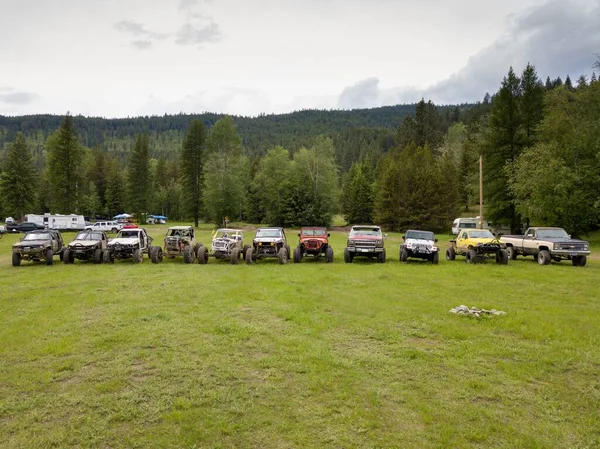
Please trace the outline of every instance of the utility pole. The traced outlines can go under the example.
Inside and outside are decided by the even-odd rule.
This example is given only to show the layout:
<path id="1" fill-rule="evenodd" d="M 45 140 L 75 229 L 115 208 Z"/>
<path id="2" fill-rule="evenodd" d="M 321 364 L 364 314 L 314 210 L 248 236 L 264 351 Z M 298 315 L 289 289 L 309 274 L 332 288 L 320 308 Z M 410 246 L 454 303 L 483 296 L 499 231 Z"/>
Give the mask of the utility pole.
<path id="1" fill-rule="evenodd" d="M 479 228 L 483 230 L 483 176 L 483 172 L 482 155 L 480 155 L 479 162 L 480 179 L 479 198 L 480 202 L 479 211 L 479 218 L 480 216 L 479 224 Z"/>

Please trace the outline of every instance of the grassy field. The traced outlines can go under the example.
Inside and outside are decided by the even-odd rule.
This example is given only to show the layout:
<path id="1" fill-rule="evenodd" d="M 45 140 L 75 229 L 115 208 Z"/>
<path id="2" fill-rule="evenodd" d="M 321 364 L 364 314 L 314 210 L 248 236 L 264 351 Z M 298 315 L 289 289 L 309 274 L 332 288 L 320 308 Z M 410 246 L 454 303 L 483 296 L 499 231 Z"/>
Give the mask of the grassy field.
<path id="1" fill-rule="evenodd" d="M 184 265 L 181 259 L 134 265 L 128 260 L 100 266 L 76 261 L 74 265 L 25 263 L 17 269 L 10 265 L 10 247 L 17 236 L 5 236 L 0 243 L 0 447 L 100 447 L 104 448 L 193 447 L 530 447 L 591 448 L 600 446 L 600 261 L 596 256 L 582 269 L 565 262 L 544 267 L 522 257 L 506 266 L 465 264 L 462 258 L 435 266 L 417 261 L 405 264 L 398 262 L 399 234 L 389 234 L 387 263 L 342 263 L 345 233 L 333 232 L 334 264 L 306 260 L 301 264 L 278 265 L 274 259 L 234 266 L 211 259 L 207 265 Z M 480 319 L 453 315 L 448 309 L 462 304 L 505 311 L 507 315 Z M 159 242 L 166 226 L 147 226 Z M 600 253 L 600 237 L 593 236 L 593 252 Z M 200 241 L 209 242 L 208 228 L 202 229 Z M 292 247 L 297 242 L 296 231 L 288 231 Z M 440 234 L 441 247 L 445 250 L 449 236 Z"/>

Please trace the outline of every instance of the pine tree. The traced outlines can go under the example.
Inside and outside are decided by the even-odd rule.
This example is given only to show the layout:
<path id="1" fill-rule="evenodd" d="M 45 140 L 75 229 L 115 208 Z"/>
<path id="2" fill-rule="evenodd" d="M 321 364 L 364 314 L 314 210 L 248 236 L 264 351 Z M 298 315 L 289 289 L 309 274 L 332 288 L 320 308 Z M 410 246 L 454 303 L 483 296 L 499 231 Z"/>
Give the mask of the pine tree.
<path id="1" fill-rule="evenodd" d="M 548 76 L 546 80 L 545 85 L 546 90 L 550 90 L 554 87 L 552 82 L 549 76 Z"/>
<path id="2" fill-rule="evenodd" d="M 585 75 L 583 73 L 578 79 L 577 83 L 577 87 L 578 89 L 585 88 L 587 85 L 587 79 Z"/>
<path id="3" fill-rule="evenodd" d="M 6 213 L 20 220 L 34 206 L 36 193 L 35 189 L 37 177 L 37 170 L 34 163 L 33 158 L 22 133 L 18 133 L 13 144 L 9 146 L 3 170 L 0 176 L 0 191 L 3 198 L 3 205 Z"/>
<path id="4" fill-rule="evenodd" d="M 124 179 L 119 161 L 114 157 L 112 160 L 108 161 L 106 194 L 105 192 L 106 203 L 105 208 L 110 217 L 125 211 L 124 207 L 125 191 L 124 185 L 125 185 Z"/>
<path id="5" fill-rule="evenodd" d="M 148 194 L 150 186 L 149 145 L 148 134 L 142 134 L 137 136 L 129 161 L 128 183 L 129 185 L 129 202 L 132 212 L 141 224 L 145 222 L 145 216 L 148 212 Z"/>
<path id="6" fill-rule="evenodd" d="M 74 128 L 72 116 L 68 113 L 63 120 L 59 129 L 46 141 L 48 179 L 51 191 L 51 204 L 55 213 L 77 213 L 82 174 L 81 173 L 83 157 L 83 150 L 79 143 L 77 135 Z"/>
<path id="7" fill-rule="evenodd" d="M 563 86 L 563 82 L 559 75 L 553 82 L 553 87 L 559 87 Z"/>
<path id="8" fill-rule="evenodd" d="M 529 63 L 523 72 L 521 79 L 521 93 L 520 108 L 522 125 L 525 132 L 525 146 L 530 146 L 536 141 L 534 133 L 537 126 L 543 118 L 543 90 L 540 86 L 539 80 L 534 66 Z"/>
<path id="9" fill-rule="evenodd" d="M 102 203 L 95 184 L 93 181 L 90 181 L 88 187 L 88 193 L 84 196 L 83 207 L 83 212 L 87 215 L 91 217 L 96 217 L 98 213 L 102 210 Z"/>
<path id="10" fill-rule="evenodd" d="M 493 103 L 489 121 L 489 135 L 487 144 L 484 148 L 484 178 L 486 193 L 486 201 L 488 218 L 495 223 L 510 223 L 513 233 L 520 225 L 520 218 L 514 209 L 513 198 L 507 188 L 507 174 L 505 167 L 512 162 L 521 154 L 524 137 L 520 107 L 522 91 L 521 83 L 511 67 L 508 74 L 504 79 Z"/>
<path id="11" fill-rule="evenodd" d="M 593 72 L 590 80 L 590 84 L 593 83 L 595 83 L 597 81 L 596 74 L 597 73 Z"/>
<path id="12" fill-rule="evenodd" d="M 202 202 L 204 155 L 206 136 L 206 132 L 204 124 L 199 120 L 194 120 L 191 124 L 185 137 L 183 142 L 181 155 L 182 163 L 182 177 L 183 185 L 187 187 L 185 191 L 190 213 L 194 220 L 195 227 L 198 227 L 200 213 Z"/>
<path id="13" fill-rule="evenodd" d="M 348 179 L 343 193 L 344 203 L 344 215 L 347 222 L 361 224 L 372 222 L 374 209 L 374 203 L 372 181 L 363 168 L 363 163 L 354 163 L 348 174 Z"/>
<path id="14" fill-rule="evenodd" d="M 569 90 L 573 90 L 573 85 L 569 75 L 568 74 L 565 80 L 565 84 L 564 82 L 565 87 Z"/>

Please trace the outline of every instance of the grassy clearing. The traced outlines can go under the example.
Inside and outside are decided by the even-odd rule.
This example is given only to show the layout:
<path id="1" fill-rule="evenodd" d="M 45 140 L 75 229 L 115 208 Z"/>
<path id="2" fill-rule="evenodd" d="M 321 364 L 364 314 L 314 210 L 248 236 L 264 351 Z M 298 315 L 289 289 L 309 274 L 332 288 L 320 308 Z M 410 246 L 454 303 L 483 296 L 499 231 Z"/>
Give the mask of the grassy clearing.
<path id="1" fill-rule="evenodd" d="M 600 370 L 598 281 L 600 261 L 593 259 L 583 270 L 564 263 L 542 267 L 524 258 L 506 265 L 467 266 L 464 262 L 398 263 L 399 234 L 389 234 L 387 264 L 356 262 L 350 266 L 341 261 L 345 234 L 332 233 L 336 262 L 331 265 L 307 260 L 299 265 L 278 266 L 275 260 L 260 261 L 254 266 L 233 266 L 211 259 L 208 265 L 184 265 L 181 259 L 135 265 L 127 261 L 101 266 L 78 261 L 71 266 L 24 263 L 21 268 L 10 267 L 10 245 L 17 237 L 7 236 L 0 241 L 0 447 L 589 447 L 600 446 Z M 472 319 L 447 313 L 450 308 L 462 304 L 505 310 L 508 315 L 489 319 Z M 159 242 L 166 227 L 147 227 Z M 200 241 L 209 242 L 209 228 L 202 229 Z M 598 236 L 593 236 L 594 251 L 600 250 Z M 296 232 L 287 234 L 294 247 Z"/>

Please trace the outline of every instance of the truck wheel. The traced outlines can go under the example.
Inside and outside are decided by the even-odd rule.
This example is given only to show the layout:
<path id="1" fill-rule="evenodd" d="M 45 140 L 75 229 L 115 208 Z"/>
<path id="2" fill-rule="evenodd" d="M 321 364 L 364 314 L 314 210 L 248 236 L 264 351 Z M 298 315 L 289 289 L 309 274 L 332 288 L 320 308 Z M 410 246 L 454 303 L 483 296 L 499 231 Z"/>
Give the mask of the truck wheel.
<path id="1" fill-rule="evenodd" d="M 193 262 L 194 260 L 192 249 L 189 245 L 186 245 L 184 248 L 183 255 L 183 259 L 184 263 L 189 264 Z"/>
<path id="2" fill-rule="evenodd" d="M 54 254 L 51 248 L 46 251 L 45 261 L 46 259 L 46 265 L 52 265 L 53 263 L 53 258 Z"/>
<path id="3" fill-rule="evenodd" d="M 406 248 L 405 247 L 401 247 L 400 251 L 399 258 L 401 262 L 406 262 L 408 258 L 408 252 Z"/>
<path id="4" fill-rule="evenodd" d="M 136 263 L 141 263 L 143 260 L 143 254 L 140 249 L 135 249 L 133 252 L 133 262 Z"/>
<path id="5" fill-rule="evenodd" d="M 13 252 L 12 257 L 12 266 L 17 267 L 15 266 L 20 266 L 21 262 L 21 255 L 22 254 Z"/>
<path id="6" fill-rule="evenodd" d="M 352 257 L 352 256 L 347 248 L 345 248 L 344 251 L 344 262 L 347 263 L 352 263 L 353 258 Z"/>
<path id="7" fill-rule="evenodd" d="M 197 260 L 198 264 L 206 264 L 208 260 L 208 255 L 207 248 L 204 246 L 200 246 L 197 252 Z"/>
<path id="8" fill-rule="evenodd" d="M 242 249 L 242 259 L 244 259 L 245 261 L 246 255 L 246 254 L 248 250 L 251 247 L 248 245 L 244 245 Z"/>
<path id="9" fill-rule="evenodd" d="M 297 247 L 294 251 L 293 255 L 293 259 L 294 263 L 298 263 L 301 262 L 302 256 L 300 247 Z"/>
<path id="10" fill-rule="evenodd" d="M 118 231 L 118 229 L 114 227 L 111 229 L 112 234 L 113 233 L 117 233 Z"/>
<path id="11" fill-rule="evenodd" d="M 576 256 L 572 258 L 572 262 L 573 266 L 578 266 L 583 267 L 585 266 L 587 261 L 587 257 L 585 256 Z"/>
<path id="12" fill-rule="evenodd" d="M 475 250 L 471 249 L 470 248 L 467 252 L 466 257 L 466 262 L 469 263 L 473 263 L 473 264 L 477 263 L 477 254 Z"/>
<path id="13" fill-rule="evenodd" d="M 499 264 L 504 264 L 504 265 L 508 264 L 509 256 L 506 250 L 502 249 L 496 253 L 496 263 Z"/>
<path id="14" fill-rule="evenodd" d="M 508 254 L 509 259 L 512 260 L 516 260 L 518 254 L 513 246 L 509 246 L 506 250 Z"/>
<path id="15" fill-rule="evenodd" d="M 446 260 L 450 261 L 454 261 L 456 256 L 456 255 L 455 251 L 453 247 L 451 247 L 446 250 Z"/>
<path id="16" fill-rule="evenodd" d="M 329 246 L 326 248 L 325 255 L 325 259 L 326 263 L 333 263 L 334 259 L 334 253 L 333 249 Z"/>
<path id="17" fill-rule="evenodd" d="M 94 262 L 97 264 L 101 264 L 102 262 L 102 251 L 100 248 L 96 248 L 98 249 L 94 250 Z"/>
<path id="18" fill-rule="evenodd" d="M 240 250 L 237 248 L 233 248 L 230 255 L 230 264 L 234 265 L 239 263 Z"/>
<path id="19" fill-rule="evenodd" d="M 289 245 L 285 245 L 285 250 L 286 248 L 288 259 L 292 254 L 291 249 Z"/>
<path id="20" fill-rule="evenodd" d="M 287 263 L 288 255 L 287 250 L 285 247 L 281 247 L 279 251 L 277 256 L 278 258 L 279 264 L 285 264 Z"/>
<path id="21" fill-rule="evenodd" d="M 380 263 L 385 263 L 386 259 L 386 252 L 385 247 L 382 252 L 378 253 L 377 258 L 377 262 Z"/>
<path id="22" fill-rule="evenodd" d="M 114 263 L 115 259 L 114 252 L 107 250 L 108 252 L 108 262 L 112 264 Z"/>
<path id="23" fill-rule="evenodd" d="M 247 249 L 245 259 L 247 264 L 252 264 L 255 262 L 253 258 L 253 248 L 251 247 Z"/>
<path id="24" fill-rule="evenodd" d="M 437 251 L 432 255 L 431 262 L 434 264 L 438 264 L 439 260 L 439 251 Z"/>
<path id="25" fill-rule="evenodd" d="M 64 250 L 62 259 L 64 264 L 70 264 L 71 262 L 71 253 L 69 249 L 68 248 Z"/>
<path id="26" fill-rule="evenodd" d="M 103 251 L 102 259 L 102 263 L 109 263 L 110 261 L 110 253 L 108 249 L 107 249 Z"/>
<path id="27" fill-rule="evenodd" d="M 162 249 L 158 246 L 151 246 L 149 252 L 149 257 L 152 262 L 152 263 L 156 264 L 162 261 Z"/>
<path id="28" fill-rule="evenodd" d="M 551 257 L 549 251 L 545 250 L 541 250 L 538 254 L 537 260 L 540 265 L 547 265 L 551 262 Z"/>

